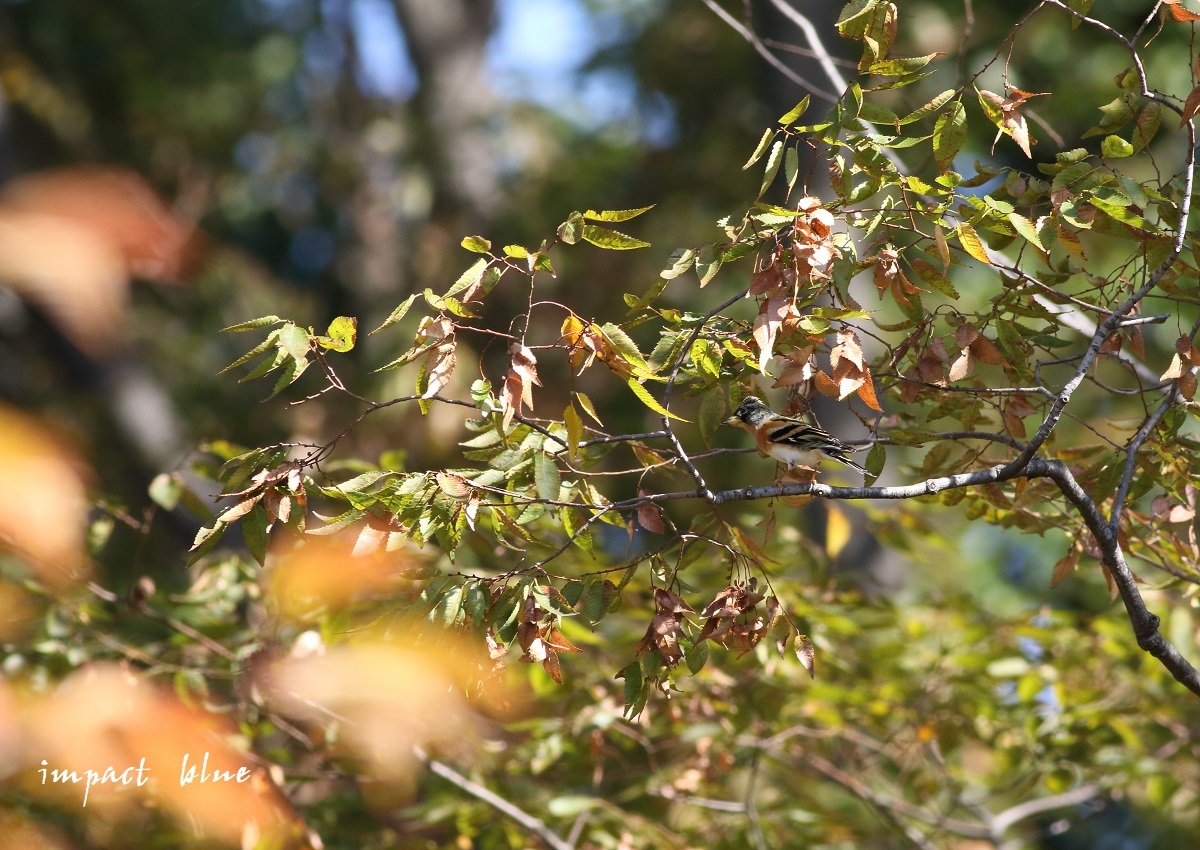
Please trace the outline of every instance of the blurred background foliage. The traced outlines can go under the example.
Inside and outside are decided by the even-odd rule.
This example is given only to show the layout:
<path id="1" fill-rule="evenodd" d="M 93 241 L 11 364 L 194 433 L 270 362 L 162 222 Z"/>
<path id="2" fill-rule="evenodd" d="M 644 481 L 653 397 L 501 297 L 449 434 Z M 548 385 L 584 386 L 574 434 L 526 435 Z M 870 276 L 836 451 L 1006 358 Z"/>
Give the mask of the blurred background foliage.
<path id="1" fill-rule="evenodd" d="M 73 216 L 166 245 L 172 263 L 151 267 L 128 245 L 116 270 L 74 269 L 82 287 L 110 288 L 82 322 L 66 320 L 45 278 L 4 265 L 17 284 L 0 292 L 0 396 L 73 446 L 88 495 L 97 592 L 61 598 L 18 590 L 20 560 L 5 561 L 2 724 L 11 690 L 39 691 L 95 660 L 122 660 L 167 682 L 185 705 L 221 710 L 262 758 L 283 766 L 288 794 L 279 819 L 301 818 L 330 847 L 524 847 L 538 840 L 458 785 L 431 774 L 372 776 L 361 748 L 333 755 L 239 693 L 243 666 L 314 639 L 333 648 L 388 614 L 388 594 L 417 595 L 419 587 L 379 585 L 337 617 L 263 624 L 259 572 L 236 550 L 190 574 L 181 567 L 203 511 L 157 509 L 146 490 L 157 474 L 187 469 L 202 444 L 328 439 L 359 413 L 342 400 L 291 406 L 217 373 L 244 350 L 219 328 L 271 312 L 322 328 L 337 314 L 374 328 L 409 293 L 443 289 L 473 261 L 458 245 L 466 234 L 535 247 L 573 210 L 656 206 L 637 232 L 655 247 L 640 252 L 571 251 L 556 260 L 558 294 L 580 314 L 619 318 L 622 293 L 642 293 L 675 248 L 713 239 L 716 221 L 756 193 L 760 175 L 738 170 L 763 130 L 805 93 L 760 62 L 751 46 L 696 0 L 0 0 L 0 212 L 38 210 L 19 191 L 34 174 L 63 173 Z M 1048 592 L 1050 570 L 1067 548 L 1060 538 L 1017 539 L 930 505 L 906 512 L 887 506 L 789 512 L 775 580 L 818 647 L 817 680 L 759 648 L 757 661 L 726 657 L 637 722 L 621 718 L 622 685 L 610 677 L 627 662 L 652 600 L 636 587 L 597 632 L 573 622 L 567 636 L 587 652 L 568 661 L 564 687 L 530 667 L 518 720 L 491 719 L 463 772 L 588 847 L 1192 847 L 1197 822 L 1199 712 L 1138 647 L 1094 568 Z M 1006 44 L 1021 10 L 997 0 L 905 2 L 897 55 L 948 53 L 933 76 L 900 93 L 911 108 L 985 66 L 981 88 L 1015 87 L 1055 95 L 1032 104 L 1036 159 L 1048 159 L 1094 124 L 1126 59 L 1087 28 L 1072 31 L 1063 12 L 1044 8 Z M 188 820 L 122 809 L 89 817 L 28 787 L 28 751 L 0 745 L 0 835 L 34 835 L 22 847 L 119 847 L 231 841 L 254 847 L 257 836 L 192 838 Z M 465 413 L 437 407 L 426 422 L 409 410 L 370 417 L 339 446 L 338 457 L 372 460 L 399 449 L 413 470 L 454 463 Z M 799 35 L 768 2 L 726 4 L 802 75 L 821 81 Z M 355 349 L 341 376 L 359 392 L 380 399 L 412 392 L 408 373 L 371 373 L 396 355 L 385 336 Z M 1152 75 L 1189 91 L 1185 26 L 1166 30 L 1148 56 Z M 962 164 L 1020 165 L 1017 151 L 975 115 Z M 643 413 L 616 382 L 587 388 L 606 420 L 632 431 Z M 1152 594 L 1177 646 L 1196 646 L 1189 598 Z M 81 164 L 128 172 L 124 189 L 71 190 Z M 1093 12 L 1123 32 L 1146 16 L 1147 5 L 1098 0 Z M 1039 797 L 1070 794 L 1059 808 L 1028 811 L 1006 832 L 993 815 Z M 546 363 L 538 403 L 563 408 L 561 364 Z M 408 656 L 380 648 L 379 678 L 412 679 Z M 497 323 L 522 312 L 522 293 L 488 303 Z M 744 483 L 741 463 L 712 471 L 716 487 Z M 834 3 L 813 18 L 835 53 Z M 383 701 L 399 724 L 445 707 L 400 707 Z M 696 571 L 696 585 L 724 583 L 720 563 Z M 460 397 L 476 370 L 460 350 Z M 505 354 L 500 346 L 477 354 L 493 372 Z M 824 164 L 813 163 L 812 191 L 819 195 Z M 274 841 L 313 841 L 300 830 Z M 10 449 L 21 425 L 0 432 Z M 762 517 L 744 506 L 746 528 Z"/>

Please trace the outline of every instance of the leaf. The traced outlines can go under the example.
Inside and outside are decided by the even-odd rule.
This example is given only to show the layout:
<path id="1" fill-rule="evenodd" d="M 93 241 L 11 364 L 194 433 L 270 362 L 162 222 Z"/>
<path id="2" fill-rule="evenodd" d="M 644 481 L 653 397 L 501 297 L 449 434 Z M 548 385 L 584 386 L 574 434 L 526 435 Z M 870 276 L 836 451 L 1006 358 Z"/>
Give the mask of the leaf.
<path id="1" fill-rule="evenodd" d="M 967 138 L 966 112 L 961 100 L 955 102 L 947 112 L 940 116 L 935 124 L 932 144 L 936 161 L 940 171 L 944 173 L 950 170 L 954 160 Z"/>
<path id="2" fill-rule="evenodd" d="M 260 566 L 265 566 L 265 561 L 269 536 L 269 518 L 266 510 L 260 500 L 242 520 L 242 534 L 248 550 Z"/>
<path id="3" fill-rule="evenodd" d="M 827 508 L 825 543 L 827 556 L 831 559 L 836 559 L 851 538 L 853 529 L 849 519 L 844 511 L 830 503 Z"/>
<path id="4" fill-rule="evenodd" d="M 799 159 L 798 146 L 789 146 L 785 153 L 784 170 L 789 196 L 793 189 L 798 178 L 799 172 Z"/>
<path id="5" fill-rule="evenodd" d="M 726 389 L 719 385 L 706 392 L 701 401 L 698 417 L 698 423 L 702 438 L 707 448 L 711 448 L 713 437 L 724 419 L 727 410 Z"/>
<path id="6" fill-rule="evenodd" d="M 421 395 L 421 399 L 430 399 L 439 394 L 449 383 L 456 365 L 456 346 L 452 338 L 431 349 L 427 361 L 428 367 L 426 388 Z"/>
<path id="7" fill-rule="evenodd" d="M 1106 158 L 1122 158 L 1130 156 L 1134 153 L 1134 147 L 1131 143 L 1120 137 L 1115 135 L 1108 135 L 1103 141 L 1101 147 L 1102 156 Z"/>
<path id="8" fill-rule="evenodd" d="M 1008 214 L 1007 218 L 1020 235 L 1044 253 L 1047 249 L 1039 234 L 1037 229 L 1029 219 L 1015 212 Z"/>
<path id="9" fill-rule="evenodd" d="M 1155 101 L 1149 101 L 1138 114 L 1132 136 L 1132 143 L 1135 151 L 1145 148 L 1155 136 L 1160 128 L 1163 110 L 1162 105 Z"/>
<path id="10" fill-rule="evenodd" d="M 173 510 L 179 503 L 183 490 L 183 482 L 177 473 L 161 473 L 153 479 L 148 488 L 148 494 L 153 501 L 161 507 L 168 511 Z"/>
<path id="11" fill-rule="evenodd" d="M 580 212 L 575 211 L 570 214 L 567 220 L 560 225 L 557 231 L 558 234 L 565 244 L 572 245 L 576 244 L 581 237 L 582 229 L 584 225 L 584 220 Z"/>
<path id="12" fill-rule="evenodd" d="M 783 140 L 776 140 L 772 146 L 765 166 L 764 173 L 758 196 L 761 197 L 766 191 L 777 175 L 781 160 L 784 146 Z"/>
<path id="13" fill-rule="evenodd" d="M 1181 4 L 1181 0 L 1163 0 L 1164 5 L 1170 17 L 1177 22 L 1191 22 L 1200 21 L 1200 14 L 1182 8 Z"/>
<path id="14" fill-rule="evenodd" d="M 1182 111 L 1181 118 L 1180 128 L 1184 127 L 1196 114 L 1200 107 L 1200 85 L 1196 85 L 1189 94 L 1186 100 Z"/>
<path id="15" fill-rule="evenodd" d="M 584 410 L 597 424 L 602 426 L 603 424 L 589 396 L 582 392 L 576 391 L 575 396 Z"/>
<path id="16" fill-rule="evenodd" d="M 572 461 L 577 461 L 579 454 L 579 445 L 582 440 L 583 430 L 583 422 L 573 405 L 569 404 L 565 409 L 563 415 L 568 434 L 568 452 Z"/>
<path id="17" fill-rule="evenodd" d="M 582 216 L 587 219 L 608 222 L 620 222 L 632 219 L 652 209 L 654 205 L 634 209 L 620 210 L 606 210 L 598 212 L 591 210 L 582 213 Z"/>
<path id="18" fill-rule="evenodd" d="M 401 321 L 411 306 L 417 296 L 415 292 L 398 305 L 384 322 L 377 328 L 367 335 L 372 335 L 396 324 Z"/>
<path id="19" fill-rule="evenodd" d="M 603 228 L 596 225 L 584 224 L 580 233 L 584 240 L 598 247 L 610 250 L 628 250 L 649 247 L 650 243 L 635 238 L 611 229 Z"/>
<path id="20" fill-rule="evenodd" d="M 991 260 L 982 242 L 973 227 L 965 221 L 959 223 L 956 228 L 956 233 L 963 248 L 970 256 L 979 261 L 991 265 Z"/>
<path id="21" fill-rule="evenodd" d="M 1061 559 L 1055 564 L 1051 580 L 1051 589 L 1056 587 L 1077 568 L 1078 562 L 1082 551 L 1080 547 L 1073 545 L 1070 551 Z"/>
<path id="22" fill-rule="evenodd" d="M 747 170 L 759 160 L 766 151 L 771 141 L 774 137 L 777 131 L 772 128 L 768 128 L 763 134 L 759 143 L 750 157 L 742 167 L 742 170 Z"/>
<path id="23" fill-rule="evenodd" d="M 942 92 L 922 106 L 907 115 L 900 118 L 897 123 L 901 125 L 909 124 L 935 113 L 956 94 L 956 89 L 950 89 Z"/>
<path id="24" fill-rule="evenodd" d="M 311 336 L 305 329 L 299 327 L 293 323 L 287 322 L 281 330 L 279 338 L 281 347 L 296 361 L 304 361 L 310 348 Z"/>
<path id="25" fill-rule="evenodd" d="M 627 378 L 627 384 L 634 393 L 644 405 L 653 411 L 661 415 L 668 417 L 677 421 L 685 422 L 689 421 L 672 413 L 662 406 L 644 386 L 634 377 Z"/>
<path id="26" fill-rule="evenodd" d="M 681 249 L 672 253 L 669 259 L 671 266 L 660 273 L 660 277 L 667 280 L 674 279 L 691 267 L 695 259 L 695 252 L 690 249 Z"/>
<path id="27" fill-rule="evenodd" d="M 274 315 L 269 315 L 246 321 L 223 328 L 220 332 L 242 332 L 267 327 L 285 321 L 281 318 Z"/>
<path id="28" fill-rule="evenodd" d="M 783 127 L 787 127 L 794 123 L 807 111 L 811 99 L 811 95 L 805 95 L 799 103 L 785 114 L 779 118 L 779 122 Z M 767 135 L 764 133 L 763 142 L 760 142 L 760 147 L 765 150 Z M 753 162 L 747 163 L 747 167 Z"/>
<path id="29" fill-rule="evenodd" d="M 1071 25 L 1072 29 L 1076 29 L 1083 23 L 1082 18 L 1088 14 L 1095 0 L 1066 0 L 1066 5 L 1078 15 L 1071 15 Z"/>
<path id="30" fill-rule="evenodd" d="M 443 296 L 443 300 L 449 300 L 464 292 L 468 293 L 463 300 L 471 300 L 475 293 L 475 289 L 480 286 L 485 272 L 489 267 L 489 260 L 481 257 L 467 269 L 463 273 Z"/>
<path id="31" fill-rule="evenodd" d="M 794 646 L 794 650 L 798 659 L 802 665 L 809 673 L 811 678 L 815 678 L 815 648 L 810 638 L 806 635 L 797 635 Z"/>
<path id="32" fill-rule="evenodd" d="M 700 249 L 695 261 L 695 265 L 702 288 L 712 279 L 721 267 L 723 260 L 721 254 L 713 243 L 706 243 Z"/>
<path id="33" fill-rule="evenodd" d="M 538 497 L 543 500 L 553 501 L 558 499 L 561 481 L 560 472 L 552 456 L 543 452 L 534 455 L 534 477 Z"/>
<path id="34" fill-rule="evenodd" d="M 491 242 L 480 236 L 470 236 L 463 238 L 460 244 L 465 249 L 477 253 L 489 253 L 491 246 Z"/>
<path id="35" fill-rule="evenodd" d="M 323 349 L 339 352 L 347 352 L 353 349 L 356 342 L 357 332 L 357 319 L 353 317 L 339 316 L 331 322 L 324 336 L 317 337 L 316 341 Z"/>

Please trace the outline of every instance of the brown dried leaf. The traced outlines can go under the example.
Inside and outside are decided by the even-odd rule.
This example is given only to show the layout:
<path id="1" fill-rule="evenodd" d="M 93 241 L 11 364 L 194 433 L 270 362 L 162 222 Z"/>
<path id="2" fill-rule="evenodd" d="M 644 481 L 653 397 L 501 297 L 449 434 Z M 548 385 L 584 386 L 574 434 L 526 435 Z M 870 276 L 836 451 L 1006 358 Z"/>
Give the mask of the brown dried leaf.
<path id="1" fill-rule="evenodd" d="M 452 337 L 449 341 L 441 344 L 432 349 L 428 355 L 427 389 L 421 398 L 428 399 L 439 394 L 449 383 L 456 365 L 456 347 Z"/>
<path id="2" fill-rule="evenodd" d="M 831 366 L 836 369 L 840 360 L 845 358 L 855 365 L 859 371 L 865 370 L 863 354 L 860 344 L 855 333 L 847 328 L 839 331 L 837 335 L 837 342 L 831 350 L 830 355 Z"/>
<path id="3" fill-rule="evenodd" d="M 961 353 L 951 366 L 949 372 L 949 378 L 950 382 L 957 382 L 963 379 L 970 371 L 971 364 L 970 347 L 962 349 Z"/>
<path id="4" fill-rule="evenodd" d="M 985 336 L 981 334 L 970 344 L 971 352 L 974 357 L 985 364 L 996 366 L 1006 366 L 1007 362 L 1003 354 L 995 344 Z"/>
<path id="5" fill-rule="evenodd" d="M 1171 363 L 1166 371 L 1160 376 L 1159 380 L 1164 381 L 1175 380 L 1181 377 L 1183 373 L 1183 362 L 1179 354 L 1177 353 L 1172 356 Z"/>
<path id="6" fill-rule="evenodd" d="M 1163 4 L 1166 11 L 1170 18 L 1177 22 L 1189 22 L 1200 21 L 1200 14 L 1195 13 L 1182 8 L 1181 4 L 1182 0 L 1163 0 Z"/>
<path id="7" fill-rule="evenodd" d="M 656 604 L 661 608 L 676 614 L 681 613 L 695 613 L 694 609 L 681 597 L 676 594 L 661 588 L 656 587 L 653 592 Z"/>
<path id="8" fill-rule="evenodd" d="M 1177 383 L 1177 387 L 1182 397 L 1190 402 L 1194 400 L 1197 388 L 1197 377 L 1195 373 L 1189 370 L 1179 377 Z"/>
<path id="9" fill-rule="evenodd" d="M 773 355 L 774 343 L 784 316 L 789 297 L 786 292 L 775 292 L 762 306 L 759 313 L 754 319 L 752 335 L 758 347 L 759 353 L 758 361 L 761 374 L 767 375 L 767 365 Z"/>
<path id="10" fill-rule="evenodd" d="M 873 380 L 869 371 L 864 371 L 863 376 L 864 380 L 858 389 L 857 393 L 861 401 L 873 410 L 881 413 L 883 412 L 876 395 L 873 384 Z"/>
<path id="11" fill-rule="evenodd" d="M 1053 571 L 1051 582 L 1051 588 L 1054 588 L 1077 568 L 1078 563 L 1081 553 L 1081 549 L 1077 545 L 1073 545 L 1069 552 L 1055 564 Z"/>
<path id="12" fill-rule="evenodd" d="M 1200 107 L 1200 85 L 1197 85 L 1189 94 L 1186 100 L 1182 111 L 1180 128 L 1184 127 L 1196 114 Z M 1200 16 L 1196 16 L 1195 20 L 1200 20 Z"/>
<path id="13" fill-rule="evenodd" d="M 652 533 L 661 534 L 666 530 L 657 505 L 651 502 L 645 502 L 638 505 L 637 510 L 638 523 L 644 528 Z M 650 495 L 650 491 L 639 488 L 638 495 L 643 496 Z"/>

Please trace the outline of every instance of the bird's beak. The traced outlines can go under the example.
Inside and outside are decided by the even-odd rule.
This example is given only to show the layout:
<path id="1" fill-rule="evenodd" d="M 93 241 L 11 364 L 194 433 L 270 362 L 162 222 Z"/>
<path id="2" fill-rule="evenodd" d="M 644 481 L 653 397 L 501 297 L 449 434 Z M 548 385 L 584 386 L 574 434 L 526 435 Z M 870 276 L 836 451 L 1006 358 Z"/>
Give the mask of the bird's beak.
<path id="1" fill-rule="evenodd" d="M 738 416 L 734 415 L 727 418 L 721 423 L 723 426 L 738 427 L 742 425 L 742 420 Z"/>

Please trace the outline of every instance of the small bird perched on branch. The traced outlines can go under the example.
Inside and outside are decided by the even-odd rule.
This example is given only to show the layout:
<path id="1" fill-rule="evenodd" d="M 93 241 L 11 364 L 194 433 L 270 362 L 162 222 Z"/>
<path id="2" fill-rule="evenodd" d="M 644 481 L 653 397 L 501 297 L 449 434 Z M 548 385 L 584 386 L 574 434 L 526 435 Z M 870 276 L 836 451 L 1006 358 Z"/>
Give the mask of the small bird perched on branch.
<path id="1" fill-rule="evenodd" d="M 744 399 L 731 417 L 724 421 L 724 425 L 743 428 L 754 436 L 758 449 L 763 453 L 785 464 L 789 472 L 796 466 L 812 470 L 824 458 L 835 460 L 867 475 L 867 470 L 848 457 L 849 447 L 819 427 L 804 422 L 798 419 L 777 414 L 758 398 L 750 396 Z"/>

